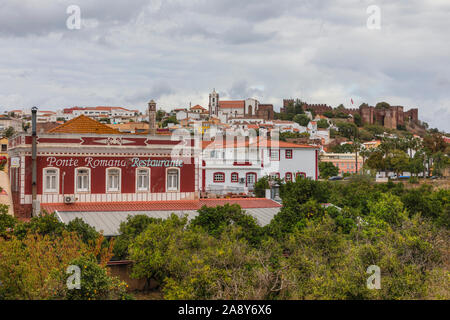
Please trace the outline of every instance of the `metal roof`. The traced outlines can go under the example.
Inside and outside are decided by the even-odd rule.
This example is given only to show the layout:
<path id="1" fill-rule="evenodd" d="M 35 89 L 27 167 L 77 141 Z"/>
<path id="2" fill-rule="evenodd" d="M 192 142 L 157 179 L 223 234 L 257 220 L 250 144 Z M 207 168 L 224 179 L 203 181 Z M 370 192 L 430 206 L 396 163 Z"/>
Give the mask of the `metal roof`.
<path id="1" fill-rule="evenodd" d="M 99 232 L 103 232 L 103 236 L 115 236 L 119 235 L 119 231 L 120 223 L 126 220 L 128 216 L 142 215 L 146 215 L 153 218 L 168 218 L 173 213 L 181 217 L 187 215 L 189 220 L 195 218 L 198 214 L 198 212 L 193 210 L 182 210 L 178 211 L 111 211 L 103 212 L 99 211 L 93 212 L 81 212 L 77 211 L 67 212 L 55 211 L 59 220 L 66 224 L 75 219 L 80 218 Z M 281 207 L 275 207 L 273 208 L 253 208 L 245 209 L 244 211 L 256 218 L 257 222 L 262 226 L 269 224 L 272 219 L 279 211 Z"/>

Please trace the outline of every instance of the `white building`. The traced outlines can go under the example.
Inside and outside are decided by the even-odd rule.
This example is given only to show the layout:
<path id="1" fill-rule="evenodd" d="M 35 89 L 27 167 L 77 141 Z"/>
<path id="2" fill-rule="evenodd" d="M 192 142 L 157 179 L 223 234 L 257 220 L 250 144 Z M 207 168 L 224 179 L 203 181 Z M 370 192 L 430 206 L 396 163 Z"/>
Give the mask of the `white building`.
<path id="1" fill-rule="evenodd" d="M 219 94 L 214 90 L 209 96 L 209 112 L 210 116 L 215 116 L 217 117 L 221 114 L 226 115 L 228 119 L 233 118 L 237 118 L 254 117 L 258 114 L 259 106 L 259 101 L 255 99 L 250 98 L 243 100 L 220 100 Z"/>
<path id="2" fill-rule="evenodd" d="M 103 118 L 107 118 L 110 119 L 111 123 L 125 123 L 131 120 L 138 121 L 139 114 L 139 110 L 131 110 L 121 107 L 99 106 L 95 107 L 76 107 L 64 109 L 63 114 L 59 117 L 69 120 L 77 117 L 81 115 L 87 116 L 94 119 L 99 120 Z"/>
<path id="3" fill-rule="evenodd" d="M 257 137 L 246 138 L 236 142 L 216 141 L 204 143 L 200 180 L 201 184 L 201 191 L 205 192 L 222 193 L 230 192 L 235 193 L 246 192 L 253 189 L 254 184 L 260 177 L 271 176 L 293 182 L 298 176 L 303 176 L 314 180 L 318 180 L 318 154 L 319 148 L 311 145 L 298 145 L 281 141 L 275 142 Z"/>

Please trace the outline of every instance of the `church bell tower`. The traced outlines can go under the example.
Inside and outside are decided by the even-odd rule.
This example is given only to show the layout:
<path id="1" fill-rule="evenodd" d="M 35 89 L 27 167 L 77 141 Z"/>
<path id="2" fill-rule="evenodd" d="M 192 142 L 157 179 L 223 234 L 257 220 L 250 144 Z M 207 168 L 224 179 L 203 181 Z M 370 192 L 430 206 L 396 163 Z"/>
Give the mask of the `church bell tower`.
<path id="1" fill-rule="evenodd" d="M 209 115 L 212 116 L 218 116 L 219 106 L 219 95 L 214 89 L 212 93 L 209 94 Z"/>
<path id="2" fill-rule="evenodd" d="M 151 100 L 148 104 L 149 125 L 149 134 L 151 135 L 155 135 L 156 133 L 156 102 L 153 100 Z"/>

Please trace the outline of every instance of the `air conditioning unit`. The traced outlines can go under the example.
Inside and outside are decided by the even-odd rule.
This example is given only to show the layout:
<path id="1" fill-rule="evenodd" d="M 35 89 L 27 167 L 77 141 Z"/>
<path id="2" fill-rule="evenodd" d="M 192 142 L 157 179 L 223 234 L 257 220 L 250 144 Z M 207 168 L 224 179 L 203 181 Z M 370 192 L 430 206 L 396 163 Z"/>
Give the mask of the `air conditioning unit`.
<path id="1" fill-rule="evenodd" d="M 68 204 L 71 203 L 75 203 L 76 199 L 75 196 L 64 196 L 64 203 Z"/>
<path id="2" fill-rule="evenodd" d="M 242 184 L 246 183 L 245 182 L 245 178 L 240 178 L 240 179 L 239 183 Z"/>

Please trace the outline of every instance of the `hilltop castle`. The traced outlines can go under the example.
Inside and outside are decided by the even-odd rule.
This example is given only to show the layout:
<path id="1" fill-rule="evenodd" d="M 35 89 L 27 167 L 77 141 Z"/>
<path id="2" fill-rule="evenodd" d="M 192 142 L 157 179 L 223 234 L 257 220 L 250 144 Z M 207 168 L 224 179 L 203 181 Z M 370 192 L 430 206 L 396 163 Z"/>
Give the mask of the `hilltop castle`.
<path id="1" fill-rule="evenodd" d="M 378 124 L 390 129 L 397 129 L 398 126 L 404 126 L 405 121 L 418 122 L 418 109 L 414 108 L 404 112 L 404 106 L 390 106 L 386 108 L 378 108 L 366 105 L 362 105 L 358 108 L 348 109 L 347 108 L 340 110 L 343 113 L 351 115 L 360 114 L 363 124 Z M 324 104 L 308 104 L 306 103 L 302 105 L 303 110 L 311 110 L 316 114 L 322 114 L 326 112 L 333 112 L 333 108 Z M 295 102 L 294 99 L 283 99 L 283 106 L 279 112 L 286 112 L 286 107 Z"/>

